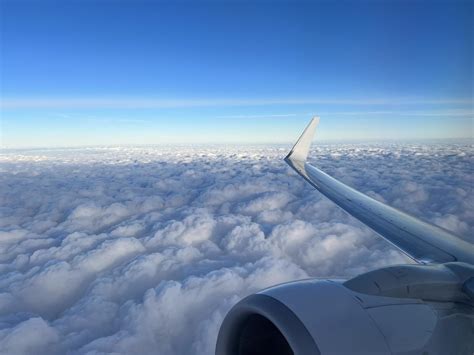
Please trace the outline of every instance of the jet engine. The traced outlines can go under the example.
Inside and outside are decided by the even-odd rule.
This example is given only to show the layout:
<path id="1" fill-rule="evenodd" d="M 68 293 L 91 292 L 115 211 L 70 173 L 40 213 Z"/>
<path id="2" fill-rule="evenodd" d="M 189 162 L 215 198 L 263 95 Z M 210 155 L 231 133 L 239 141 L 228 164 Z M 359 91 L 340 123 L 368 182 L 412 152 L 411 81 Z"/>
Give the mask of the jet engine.
<path id="1" fill-rule="evenodd" d="M 459 288 L 459 278 L 443 266 L 432 267 L 413 265 L 407 265 L 382 269 L 362 275 L 345 282 L 313 279 L 293 282 L 272 287 L 247 297 L 235 305 L 225 317 L 219 333 L 216 348 L 216 355 L 258 355 L 359 354 L 472 354 L 474 350 L 474 314 L 470 298 Z M 448 302 L 444 299 L 427 301 L 417 298 L 417 280 L 424 280 L 426 288 L 440 289 L 442 299 L 450 289 L 459 293 L 460 302 Z M 367 289 L 368 293 L 360 292 Z"/>

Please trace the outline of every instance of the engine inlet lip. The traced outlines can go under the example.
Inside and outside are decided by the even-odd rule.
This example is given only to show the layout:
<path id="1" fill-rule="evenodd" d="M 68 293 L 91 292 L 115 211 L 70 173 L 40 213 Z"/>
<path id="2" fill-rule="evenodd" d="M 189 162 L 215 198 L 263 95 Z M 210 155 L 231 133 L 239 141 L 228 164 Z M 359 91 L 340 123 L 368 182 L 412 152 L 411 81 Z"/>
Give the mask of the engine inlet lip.
<path id="1" fill-rule="evenodd" d="M 224 319 L 219 332 L 216 347 L 216 355 L 236 355 L 235 343 L 236 345 L 239 335 L 239 330 L 251 315 L 260 315 L 266 318 L 275 325 L 287 341 L 295 355 L 307 355 L 309 354 L 320 355 L 321 353 L 313 338 L 306 327 L 290 308 L 283 303 L 272 297 L 264 294 L 254 294 L 245 298 L 235 305 L 229 312 Z"/>

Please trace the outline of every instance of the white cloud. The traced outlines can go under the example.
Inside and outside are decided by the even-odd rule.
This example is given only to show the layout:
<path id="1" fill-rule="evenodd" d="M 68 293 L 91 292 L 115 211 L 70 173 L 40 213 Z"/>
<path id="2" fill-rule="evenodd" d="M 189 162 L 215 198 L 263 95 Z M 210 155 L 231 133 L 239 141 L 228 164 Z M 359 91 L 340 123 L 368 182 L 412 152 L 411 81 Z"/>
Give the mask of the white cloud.
<path id="1" fill-rule="evenodd" d="M 306 277 L 349 277 L 383 265 L 408 262 L 407 258 L 315 191 L 281 161 L 288 147 L 259 147 L 240 148 L 204 147 L 148 147 L 18 150 L 5 151 L 0 157 L 0 209 L 0 352 L 12 354 L 96 354 L 101 353 L 134 354 L 212 354 L 220 323 L 225 314 L 241 297 L 273 284 Z M 474 229 L 474 212 L 468 202 L 474 200 L 471 171 L 473 150 L 467 145 L 341 145 L 317 146 L 312 154 L 314 161 L 333 175 L 381 200 L 452 230 L 469 239 Z"/>
<path id="2" fill-rule="evenodd" d="M 4 354 L 30 354 L 47 353 L 51 354 L 58 353 L 58 349 L 57 345 L 59 341 L 59 333 L 41 318 L 33 317 L 22 322 L 10 329 L 6 329 L 0 330 L 0 352 Z"/>

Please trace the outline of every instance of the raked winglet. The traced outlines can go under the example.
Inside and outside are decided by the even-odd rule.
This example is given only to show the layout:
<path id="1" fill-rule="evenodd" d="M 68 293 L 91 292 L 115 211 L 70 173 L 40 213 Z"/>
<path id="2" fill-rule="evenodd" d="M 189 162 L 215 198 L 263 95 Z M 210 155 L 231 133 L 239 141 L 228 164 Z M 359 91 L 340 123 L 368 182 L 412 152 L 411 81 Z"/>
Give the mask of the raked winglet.
<path id="1" fill-rule="evenodd" d="M 421 263 L 442 263 L 459 261 L 474 264 L 474 245 L 457 236 L 451 232 L 432 224 L 426 222 L 374 199 L 348 186 L 327 174 L 318 168 L 306 162 L 315 130 L 319 122 L 319 117 L 314 117 L 287 156 L 285 160 L 293 169 L 310 183 L 315 188 L 350 214 L 365 224 L 409 256 Z"/>
<path id="2" fill-rule="evenodd" d="M 318 116 L 314 116 L 298 140 L 289 153 L 285 158 L 285 160 L 304 162 L 306 161 L 310 148 L 312 140 L 314 136 L 317 125 L 318 126 L 320 119 Z"/>

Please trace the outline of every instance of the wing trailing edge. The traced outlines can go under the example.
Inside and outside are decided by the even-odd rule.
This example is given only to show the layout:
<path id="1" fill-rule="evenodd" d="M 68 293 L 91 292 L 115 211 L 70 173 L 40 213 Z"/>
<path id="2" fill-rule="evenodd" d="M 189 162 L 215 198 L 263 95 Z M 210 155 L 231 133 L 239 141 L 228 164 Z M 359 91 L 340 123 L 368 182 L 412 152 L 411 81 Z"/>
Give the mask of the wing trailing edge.
<path id="1" fill-rule="evenodd" d="M 312 139 L 319 121 L 319 117 L 314 117 L 288 155 L 284 159 L 294 170 L 309 182 L 312 186 L 347 212 L 362 222 L 414 260 L 420 263 L 440 263 L 460 261 L 474 264 L 474 245 L 444 229 L 419 219 L 374 199 L 348 186 L 306 162 Z"/>

